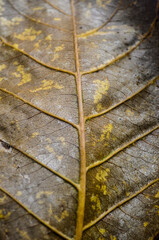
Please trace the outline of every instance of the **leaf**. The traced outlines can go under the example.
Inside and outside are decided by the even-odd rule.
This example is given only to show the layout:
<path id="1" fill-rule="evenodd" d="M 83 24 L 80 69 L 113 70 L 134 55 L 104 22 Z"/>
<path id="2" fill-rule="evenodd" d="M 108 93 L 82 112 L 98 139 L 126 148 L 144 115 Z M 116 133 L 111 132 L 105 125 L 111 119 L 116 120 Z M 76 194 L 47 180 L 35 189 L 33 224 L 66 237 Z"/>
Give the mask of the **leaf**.
<path id="1" fill-rule="evenodd" d="M 0 29 L 1 34 L 0 51 L 0 153 L 0 239 L 5 240 L 54 240 L 66 239 L 101 240 L 139 240 L 143 239 L 152 240 L 158 235 L 158 167 L 157 162 L 158 144 L 158 123 L 157 98 L 159 74 L 158 67 L 159 60 L 158 53 L 158 1 L 116 1 L 118 0 L 68 1 L 42 0 L 36 1 L 0 0 Z"/>

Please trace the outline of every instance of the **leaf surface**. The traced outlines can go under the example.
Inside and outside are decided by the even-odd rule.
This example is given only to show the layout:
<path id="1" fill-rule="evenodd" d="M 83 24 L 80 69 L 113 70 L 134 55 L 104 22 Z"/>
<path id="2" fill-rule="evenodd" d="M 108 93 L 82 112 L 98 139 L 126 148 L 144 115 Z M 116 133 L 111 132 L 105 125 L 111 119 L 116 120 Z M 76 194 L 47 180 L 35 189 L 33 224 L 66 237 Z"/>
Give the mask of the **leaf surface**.
<path id="1" fill-rule="evenodd" d="M 0 154 L 0 240 L 59 240 L 63 239 L 86 240 L 96 239 L 101 240 L 140 240 L 144 239 L 153 240 L 158 233 L 158 203 L 159 193 L 157 188 L 158 182 L 158 95 L 159 64 L 158 47 L 158 1 L 92 0 L 68 1 L 44 0 L 36 1 L 0 0 Z"/>

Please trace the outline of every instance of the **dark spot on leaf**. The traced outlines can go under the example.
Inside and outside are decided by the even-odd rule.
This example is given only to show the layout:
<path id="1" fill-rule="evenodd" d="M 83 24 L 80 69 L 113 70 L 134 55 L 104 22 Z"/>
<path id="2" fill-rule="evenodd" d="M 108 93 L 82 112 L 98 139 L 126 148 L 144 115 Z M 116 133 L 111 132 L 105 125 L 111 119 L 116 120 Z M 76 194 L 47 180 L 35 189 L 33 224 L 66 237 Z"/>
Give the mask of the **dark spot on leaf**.
<path id="1" fill-rule="evenodd" d="M 2 147 L 3 147 L 8 150 L 9 150 L 11 146 L 7 143 L 1 140 L 0 140 Z"/>

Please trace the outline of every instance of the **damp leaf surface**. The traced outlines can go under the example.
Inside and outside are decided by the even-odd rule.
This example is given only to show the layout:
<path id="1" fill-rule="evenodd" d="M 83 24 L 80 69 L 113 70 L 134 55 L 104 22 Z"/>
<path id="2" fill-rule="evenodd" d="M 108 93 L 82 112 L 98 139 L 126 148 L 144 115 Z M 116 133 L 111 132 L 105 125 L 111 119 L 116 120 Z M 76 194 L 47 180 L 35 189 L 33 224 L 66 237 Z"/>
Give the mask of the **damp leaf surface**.
<path id="1" fill-rule="evenodd" d="M 159 58 L 158 1 L 142 0 L 106 0 L 41 0 L 37 1 L 21 0 L 0 0 L 0 156 L 0 240 L 135 240 L 153 240 L 158 234 L 159 219 L 158 164 L 158 116 Z"/>

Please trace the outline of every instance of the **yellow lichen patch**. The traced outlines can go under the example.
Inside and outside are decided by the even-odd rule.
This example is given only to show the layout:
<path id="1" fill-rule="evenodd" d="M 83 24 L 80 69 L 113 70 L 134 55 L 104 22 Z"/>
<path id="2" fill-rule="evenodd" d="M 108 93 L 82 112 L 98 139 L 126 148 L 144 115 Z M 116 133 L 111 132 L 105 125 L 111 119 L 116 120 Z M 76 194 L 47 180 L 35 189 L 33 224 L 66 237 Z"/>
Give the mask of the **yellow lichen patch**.
<path id="1" fill-rule="evenodd" d="M 96 209 L 98 212 L 101 211 L 101 203 L 99 198 L 98 195 L 96 195 L 92 194 L 91 199 L 90 197 L 91 202 L 95 203 L 95 206 L 93 203 L 92 208 L 94 211 Z"/>
<path id="2" fill-rule="evenodd" d="M 43 7 L 34 7 L 33 9 L 34 11 L 38 11 L 43 9 Z"/>
<path id="3" fill-rule="evenodd" d="M 31 238 L 29 236 L 26 231 L 20 230 L 18 228 L 16 229 L 17 231 L 23 239 L 27 240 L 31 240 Z"/>
<path id="4" fill-rule="evenodd" d="M 51 88 L 62 89 L 63 87 L 64 86 L 57 84 L 59 83 L 54 83 L 54 81 L 52 80 L 42 80 L 41 83 L 42 83 L 40 87 L 36 89 L 32 90 L 30 90 L 28 91 L 35 93 L 33 92 L 38 92 L 39 91 L 53 89 Z"/>
<path id="5" fill-rule="evenodd" d="M 108 168 L 104 169 L 106 170 L 101 170 L 101 171 L 97 173 L 95 178 L 97 179 L 95 180 L 102 181 L 106 181 L 106 179 L 107 181 L 106 176 L 107 178 L 110 172 L 110 169 Z"/>
<path id="6" fill-rule="evenodd" d="M 97 87 L 97 90 L 95 92 L 94 99 L 94 103 L 97 104 L 102 98 L 102 96 L 106 94 L 110 86 L 110 84 L 108 80 L 108 78 L 106 78 L 105 81 L 99 80 L 94 80 L 93 83 L 95 83 Z"/>
<path id="7" fill-rule="evenodd" d="M 19 25 L 21 21 L 22 23 L 23 19 L 24 18 L 19 17 L 15 17 L 10 20 L 7 19 L 3 17 L 0 17 L 0 20 L 1 24 L 8 26 L 10 26 Z"/>
<path id="8" fill-rule="evenodd" d="M 144 222 L 144 227 L 148 227 L 146 226 L 150 223 L 148 222 Z"/>
<path id="9" fill-rule="evenodd" d="M 21 190 L 20 192 L 19 190 L 16 194 L 17 196 L 21 196 L 22 194 Z"/>
<path id="10" fill-rule="evenodd" d="M 45 39 L 46 40 L 51 41 L 52 39 L 52 34 L 50 34 L 46 36 Z"/>
<path id="11" fill-rule="evenodd" d="M 61 18 L 59 18 L 55 17 L 54 19 L 53 17 L 54 21 L 61 21 Z"/>
<path id="12" fill-rule="evenodd" d="M 33 132 L 31 137 L 34 138 L 40 134 L 38 132 L 34 132 L 34 134 Z"/>
<path id="13" fill-rule="evenodd" d="M 23 65 L 19 65 L 17 68 L 17 72 L 19 72 L 19 74 L 20 74 L 22 79 L 21 80 L 19 84 L 18 82 L 18 86 L 20 86 L 26 83 L 31 81 L 31 74 L 30 73 L 26 73 L 24 70 L 24 66 Z M 18 74 L 17 76 L 20 77 Z M 16 74 L 14 73 L 13 73 L 14 75 Z"/>
<path id="14" fill-rule="evenodd" d="M 57 158 L 60 162 L 63 158 L 63 156 L 61 155 L 58 156 L 57 154 Z"/>
<path id="15" fill-rule="evenodd" d="M 52 62 L 59 58 L 59 54 L 57 53 L 55 53 L 53 59 L 51 60 Z"/>
<path id="16" fill-rule="evenodd" d="M 21 130 L 20 129 L 19 121 L 17 119 L 15 122 L 17 130 Z"/>
<path id="17" fill-rule="evenodd" d="M 36 49 L 40 47 L 40 44 L 41 40 L 37 40 L 39 41 L 35 43 L 34 46 Z"/>
<path id="18" fill-rule="evenodd" d="M 159 206 L 157 205 L 153 206 L 158 209 L 157 213 L 159 216 Z"/>
<path id="19" fill-rule="evenodd" d="M 13 63 L 15 66 L 19 64 L 18 63 L 17 61 L 13 61 L 15 62 Z"/>
<path id="20" fill-rule="evenodd" d="M 59 139 L 62 143 L 64 147 L 66 145 L 65 140 L 65 138 L 64 137 L 60 137 Z"/>
<path id="21" fill-rule="evenodd" d="M 42 31 L 41 30 L 37 31 L 31 27 L 32 28 L 25 29 L 23 33 L 19 34 L 16 34 L 15 32 L 14 37 L 16 38 L 23 41 L 27 40 L 32 41 L 34 41 L 38 35 L 40 35 Z"/>
<path id="22" fill-rule="evenodd" d="M 0 67 L 0 71 L 1 71 L 6 68 L 6 65 L 5 64 L 1 64 Z"/>
<path id="23" fill-rule="evenodd" d="M 19 73 L 15 72 L 13 72 L 12 75 L 16 77 L 16 78 L 21 76 Z"/>
<path id="24" fill-rule="evenodd" d="M 48 138 L 45 140 L 49 143 L 51 143 L 52 142 L 50 138 Z"/>
<path id="25" fill-rule="evenodd" d="M 159 198 L 159 191 L 158 191 L 155 196 L 155 198 Z"/>
<path id="26" fill-rule="evenodd" d="M 55 153 L 53 148 L 48 145 L 45 147 L 50 153 L 54 152 Z"/>
<path id="27" fill-rule="evenodd" d="M 101 103 L 98 103 L 96 109 L 97 107 L 97 110 L 98 112 L 103 110 L 103 107 Z"/>
<path id="28" fill-rule="evenodd" d="M 107 190 L 106 185 L 95 185 L 97 186 L 95 187 L 103 193 L 103 195 L 107 195 L 108 194 Z"/>
<path id="29" fill-rule="evenodd" d="M 98 142 L 102 142 L 103 140 L 111 138 L 110 137 L 110 133 L 112 132 L 113 126 L 110 122 L 109 124 L 105 125 L 99 140 L 98 141 Z"/>
<path id="30" fill-rule="evenodd" d="M 99 237 L 98 240 L 106 240 L 102 237 Z"/>
<path id="31" fill-rule="evenodd" d="M 3 8 L 4 4 L 3 0 L 0 0 L 0 13 L 2 14 L 4 10 L 4 6 Z"/>
<path id="32" fill-rule="evenodd" d="M 64 48 L 64 44 L 61 45 L 56 47 L 55 48 L 55 52 L 58 52 L 63 50 Z"/>
<path id="33" fill-rule="evenodd" d="M 134 116 L 134 112 L 129 109 L 126 110 L 126 115 L 130 117 Z"/>
<path id="34" fill-rule="evenodd" d="M 0 198 L 0 204 L 4 203 L 7 198 L 5 195 L 4 197 Z"/>
<path id="35" fill-rule="evenodd" d="M 85 14 L 86 18 L 90 18 L 91 14 L 90 10 L 88 9 Z"/>
<path id="36" fill-rule="evenodd" d="M 100 228 L 99 231 L 102 235 L 107 231 L 103 228 Z"/>
<path id="37" fill-rule="evenodd" d="M 39 199 L 42 197 L 40 196 L 49 196 L 53 194 L 52 190 L 51 192 L 49 191 L 41 191 L 36 194 L 36 198 Z"/>
<path id="38" fill-rule="evenodd" d="M 19 46 L 18 44 L 13 44 L 13 47 L 17 49 Z"/>
<path id="39" fill-rule="evenodd" d="M 111 235 L 110 238 L 112 240 L 117 240 L 115 236 Z"/>
<path id="40" fill-rule="evenodd" d="M 91 47 L 96 48 L 99 46 L 93 42 L 92 42 L 90 43 Z"/>
<path id="41" fill-rule="evenodd" d="M 1 209 L 3 210 L 0 210 L 0 219 L 6 219 L 10 217 L 11 213 L 12 212 L 4 213 L 6 212 L 5 209 Z"/>
<path id="42" fill-rule="evenodd" d="M 5 78 L 1 77 L 0 80 L 0 82 Z"/>
<path id="43" fill-rule="evenodd" d="M 60 222 L 64 219 L 70 215 L 68 214 L 67 210 L 64 210 L 62 213 L 61 217 L 59 217 L 56 215 L 54 215 L 55 219 L 59 222 Z"/>
<path id="44" fill-rule="evenodd" d="M 126 192 L 126 195 L 127 197 L 131 195 L 130 194 L 129 192 Z"/>

